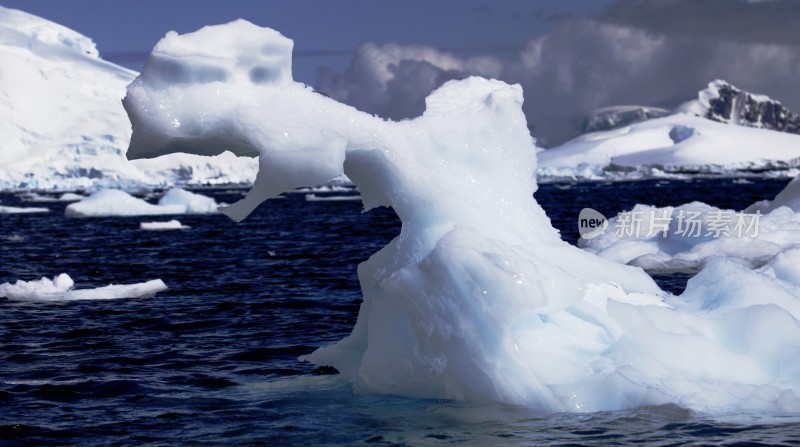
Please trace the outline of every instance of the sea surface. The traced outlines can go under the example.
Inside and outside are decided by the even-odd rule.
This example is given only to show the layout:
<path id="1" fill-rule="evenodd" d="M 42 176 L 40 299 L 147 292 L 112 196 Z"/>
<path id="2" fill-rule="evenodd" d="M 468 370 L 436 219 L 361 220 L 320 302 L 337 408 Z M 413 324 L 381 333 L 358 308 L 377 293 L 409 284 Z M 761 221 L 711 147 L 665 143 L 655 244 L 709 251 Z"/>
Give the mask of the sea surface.
<path id="1" fill-rule="evenodd" d="M 522 408 L 498 405 L 472 405 L 447 401 L 354 395 L 332 370 L 297 361 L 297 357 L 347 336 L 355 323 L 361 297 L 355 267 L 399 233 L 399 221 L 390 209 L 378 209 L 362 214 L 360 201 L 306 201 L 305 194 L 289 194 L 259 207 L 251 218 L 237 224 L 221 215 L 176 217 L 191 229 L 159 232 L 139 230 L 141 221 L 165 221 L 173 217 L 66 219 L 63 203 L 27 203 L 9 193 L 0 195 L 0 203 L 7 206 L 47 206 L 50 214 L 0 215 L 0 283 L 68 273 L 80 288 L 135 283 L 161 278 L 170 288 L 153 298 L 47 303 L 0 300 L 0 446 L 243 445 L 247 446 L 326 445 L 422 446 L 427 445 L 652 445 L 657 446 L 708 445 L 800 445 L 800 418 L 757 415 L 704 415 L 671 405 L 615 412 L 539 415 Z M 774 197 L 787 180 L 755 180 L 745 184 L 728 179 L 691 180 L 659 180 L 619 183 L 545 184 L 535 195 L 565 239 L 575 244 L 579 209 L 591 206 L 609 217 L 636 204 L 676 205 L 695 200 L 738 210 L 757 200 Z M 656 278 L 664 288 L 679 294 L 688 275 L 668 275 Z M 231 203 L 243 196 L 240 190 L 200 190 L 220 201 Z"/>

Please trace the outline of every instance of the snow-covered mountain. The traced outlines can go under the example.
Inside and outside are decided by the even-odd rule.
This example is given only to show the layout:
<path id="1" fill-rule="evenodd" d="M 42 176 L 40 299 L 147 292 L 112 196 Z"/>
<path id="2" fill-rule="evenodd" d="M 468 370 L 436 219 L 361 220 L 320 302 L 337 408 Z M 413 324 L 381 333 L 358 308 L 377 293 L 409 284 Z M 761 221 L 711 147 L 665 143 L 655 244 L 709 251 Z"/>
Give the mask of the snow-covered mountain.
<path id="1" fill-rule="evenodd" d="M 778 101 L 772 99 L 764 95 L 755 94 L 744 91 L 722 80 L 716 80 L 708 84 L 707 88 L 698 93 L 698 97 L 679 106 L 675 111 L 692 114 L 723 123 L 800 134 L 800 116 L 790 111 Z"/>
<path id="2" fill-rule="evenodd" d="M 203 157 L 169 156 L 145 163 L 127 161 L 125 155 L 131 135 L 130 123 L 121 103 L 127 84 L 133 80 L 137 73 L 101 59 L 94 43 L 91 39 L 63 26 L 21 11 L 0 7 L 0 136 L 0 189 L 81 189 L 102 186 L 165 186 L 176 183 L 189 184 L 251 183 L 257 169 L 257 160 L 229 156 Z"/>
<path id="3" fill-rule="evenodd" d="M 616 127 L 614 125 L 625 108 L 611 108 L 608 119 L 604 121 L 599 113 L 597 122 L 608 124 L 611 130 L 583 134 L 557 147 L 539 153 L 539 168 L 537 174 L 542 180 L 559 179 L 628 179 L 676 175 L 748 173 L 752 174 L 794 176 L 800 172 L 800 137 L 796 130 L 800 124 L 800 118 L 772 99 L 742 91 L 723 81 L 714 81 L 693 100 L 683 104 L 670 115 Z M 643 116 L 642 108 L 629 108 L 633 122 Z"/>
<path id="4" fill-rule="evenodd" d="M 662 108 L 642 106 L 616 106 L 614 107 L 608 107 L 595 110 L 586 117 L 581 127 L 581 131 L 585 133 L 610 130 L 644 121 L 669 115 L 670 111 Z"/>

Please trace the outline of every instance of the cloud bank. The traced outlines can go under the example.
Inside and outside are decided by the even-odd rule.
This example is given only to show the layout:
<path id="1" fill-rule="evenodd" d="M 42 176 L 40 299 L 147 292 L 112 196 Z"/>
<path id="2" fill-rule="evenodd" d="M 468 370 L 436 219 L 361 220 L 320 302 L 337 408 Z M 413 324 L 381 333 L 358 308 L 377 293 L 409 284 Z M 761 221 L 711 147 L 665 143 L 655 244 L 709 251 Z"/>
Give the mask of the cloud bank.
<path id="1" fill-rule="evenodd" d="M 590 19 L 568 19 L 560 21 L 549 34 L 531 40 L 512 58 L 491 55 L 466 57 L 426 46 L 389 44 L 381 46 L 369 43 L 358 48 L 350 65 L 343 73 L 322 67 L 318 73 L 316 89 L 361 110 L 391 119 L 411 118 L 423 112 L 426 95 L 446 81 L 476 75 L 522 84 L 525 94 L 524 109 L 534 136 L 545 146 L 560 143 L 575 135 L 587 113 L 597 108 L 630 104 L 673 107 L 691 98 L 710 81 L 720 78 L 751 92 L 766 94 L 781 101 L 791 109 L 800 110 L 800 91 L 797 87 L 800 73 L 800 40 L 787 39 L 785 35 L 800 31 L 780 31 L 793 16 L 786 16 L 795 6 L 784 0 L 756 3 L 727 0 L 659 0 L 647 2 L 625 0 L 617 2 L 597 17 Z M 726 5 L 732 9 L 699 18 L 694 16 L 709 8 L 722 8 Z M 741 32 L 730 31 L 728 27 L 739 27 Z M 687 18 L 690 24 L 680 22 L 681 17 Z"/>

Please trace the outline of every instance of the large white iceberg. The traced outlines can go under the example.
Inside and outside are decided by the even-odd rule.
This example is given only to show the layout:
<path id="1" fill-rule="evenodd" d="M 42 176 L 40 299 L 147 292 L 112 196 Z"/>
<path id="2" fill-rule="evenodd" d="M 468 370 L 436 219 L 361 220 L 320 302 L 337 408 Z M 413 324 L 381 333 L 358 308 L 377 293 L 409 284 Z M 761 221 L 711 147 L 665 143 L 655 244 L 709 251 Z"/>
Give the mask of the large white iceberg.
<path id="1" fill-rule="evenodd" d="M 696 277 L 684 297 L 668 296 L 640 269 L 614 263 L 564 243 L 532 196 L 535 188 L 536 151 L 522 111 L 521 87 L 475 77 L 447 83 L 427 97 L 424 115 L 402 122 L 385 121 L 334 101 L 290 79 L 292 41 L 275 32 L 241 20 L 183 35 L 171 32 L 156 45 L 141 76 L 130 85 L 124 103 L 134 127 L 129 157 L 151 157 L 179 150 L 211 155 L 226 147 L 240 154 L 260 154 L 260 168 L 254 187 L 243 200 L 222 211 L 241 220 L 260 202 L 291 188 L 315 185 L 344 173 L 359 187 L 365 209 L 390 205 L 403 222 L 399 236 L 357 268 L 364 298 L 352 335 L 303 358 L 315 363 L 335 366 L 358 393 L 383 393 L 418 397 L 521 404 L 543 412 L 615 409 L 670 402 L 711 411 L 760 410 L 775 412 L 800 411 L 796 390 L 800 390 L 800 328 L 796 286 L 780 278 L 796 278 L 793 257 L 768 271 L 738 274 L 737 266 L 720 263 L 714 273 Z M 759 295 L 743 294 L 743 283 Z"/>
<path id="2" fill-rule="evenodd" d="M 192 193 L 179 188 L 171 189 L 160 198 L 157 204 L 152 204 L 144 200 L 132 196 L 124 191 L 112 189 L 102 189 L 78 202 L 68 205 L 65 210 L 65 215 L 69 217 L 96 217 L 119 216 L 168 215 L 193 214 L 210 214 L 217 213 L 220 205 L 214 199 L 204 195 Z"/>
<path id="3" fill-rule="evenodd" d="M 75 289 L 73 280 L 69 275 L 63 273 L 51 279 L 42 277 L 40 280 L 28 281 L 19 280 L 14 283 L 6 283 L 0 284 L 0 298 L 7 298 L 11 300 L 38 301 L 47 301 L 104 300 L 109 299 L 153 297 L 157 293 L 167 289 L 163 281 L 159 279 L 137 284 L 123 285 L 111 285 L 103 287 L 86 289 Z"/>

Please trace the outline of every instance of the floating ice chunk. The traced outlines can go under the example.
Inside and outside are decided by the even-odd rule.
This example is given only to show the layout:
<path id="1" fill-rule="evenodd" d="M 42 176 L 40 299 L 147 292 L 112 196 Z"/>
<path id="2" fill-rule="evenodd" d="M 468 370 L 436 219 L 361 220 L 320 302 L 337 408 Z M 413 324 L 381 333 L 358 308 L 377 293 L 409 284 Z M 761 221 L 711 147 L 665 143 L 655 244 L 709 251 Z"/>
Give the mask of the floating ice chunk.
<path id="1" fill-rule="evenodd" d="M 212 198 L 201 194 L 195 194 L 179 188 L 170 189 L 159 201 L 158 205 L 162 207 L 179 207 L 183 208 L 182 214 L 212 214 L 217 212 L 220 205 Z"/>
<path id="2" fill-rule="evenodd" d="M 21 214 L 42 213 L 46 213 L 50 211 L 48 208 L 38 207 L 16 207 L 4 206 L 0 205 L 0 214 Z"/>
<path id="3" fill-rule="evenodd" d="M 60 196 L 56 199 L 60 202 L 73 202 L 82 200 L 86 197 L 85 196 L 73 193 L 65 193 Z"/>
<path id="4" fill-rule="evenodd" d="M 305 200 L 310 202 L 321 201 L 358 201 L 362 200 L 361 195 L 318 195 L 313 193 L 305 195 Z"/>
<path id="5" fill-rule="evenodd" d="M 48 195 L 44 195 L 33 192 L 26 192 L 20 196 L 23 201 L 30 202 L 42 202 L 46 203 L 51 202 L 68 202 L 79 201 L 86 197 L 84 196 L 73 193 L 65 193 L 57 197 Z"/>
<path id="6" fill-rule="evenodd" d="M 446 83 L 427 98 L 424 115 L 401 123 L 381 120 L 318 94 L 289 78 L 291 41 L 275 32 L 239 21 L 182 36 L 171 34 L 157 45 L 142 75 L 130 85 L 124 102 L 134 129 L 129 156 L 148 157 L 176 151 L 212 153 L 225 146 L 241 153 L 259 153 L 260 169 L 251 192 L 224 212 L 240 221 L 262 201 L 298 187 L 317 185 L 344 173 L 358 186 L 365 209 L 391 205 L 403 223 L 399 236 L 357 268 L 364 299 L 350 337 L 302 357 L 317 364 L 334 366 L 358 393 L 380 393 L 419 397 L 519 404 L 544 412 L 616 409 L 671 402 L 709 411 L 759 410 L 777 412 L 800 411 L 795 390 L 800 390 L 800 329 L 796 306 L 787 298 L 797 293 L 783 277 L 791 278 L 791 258 L 762 272 L 721 261 L 717 269 L 697 278 L 684 298 L 664 294 L 641 269 L 620 265 L 564 243 L 534 199 L 536 151 L 523 114 L 521 87 L 475 77 Z M 674 122 L 651 135 L 669 145 Z M 249 74 L 256 65 L 266 67 L 266 73 L 253 79 Z M 758 301 L 739 294 L 744 289 L 761 293 Z M 698 140 L 704 132 L 695 132 L 683 142 Z M 178 79 L 164 67 L 180 67 Z M 769 337 L 780 333 L 780 340 L 770 344 Z"/>
<path id="7" fill-rule="evenodd" d="M 178 230 L 189 229 L 190 227 L 182 224 L 177 220 L 172 220 L 165 222 L 142 222 L 139 227 L 143 230 L 153 231 L 162 230 Z"/>
<path id="8" fill-rule="evenodd" d="M 97 300 L 109 299 L 153 297 L 157 293 L 168 288 L 161 279 L 153 280 L 142 283 L 127 285 L 112 285 L 91 289 L 74 289 L 74 282 L 65 272 L 52 279 L 44 278 L 33 281 L 25 281 L 19 280 L 14 283 L 6 283 L 0 284 L 0 296 L 13 300 L 50 301 Z"/>
<path id="9" fill-rule="evenodd" d="M 157 205 L 149 203 L 144 200 L 136 198 L 121 190 L 103 189 L 96 192 L 89 197 L 84 199 L 79 202 L 68 205 L 65 211 L 66 216 L 71 217 L 131 216 L 152 215 L 205 214 L 216 213 L 219 206 L 212 198 L 200 194 L 196 194 L 177 188 L 168 191 L 159 201 Z"/>

